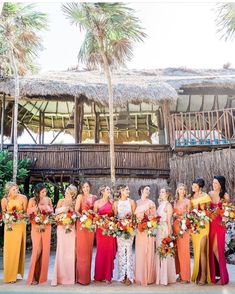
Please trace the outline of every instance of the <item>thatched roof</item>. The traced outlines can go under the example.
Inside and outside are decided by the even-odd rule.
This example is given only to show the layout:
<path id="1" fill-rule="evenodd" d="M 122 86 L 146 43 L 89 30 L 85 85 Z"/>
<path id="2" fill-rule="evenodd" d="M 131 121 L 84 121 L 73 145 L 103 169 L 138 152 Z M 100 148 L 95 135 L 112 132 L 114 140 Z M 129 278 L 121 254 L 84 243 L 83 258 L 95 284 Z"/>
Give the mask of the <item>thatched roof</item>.
<path id="1" fill-rule="evenodd" d="M 38 98 L 42 98 L 54 100 L 58 99 L 65 100 L 72 100 L 76 96 L 82 96 L 89 101 L 94 101 L 102 105 L 108 105 L 108 94 L 106 80 L 104 74 L 97 71 L 80 71 L 72 72 L 66 71 L 64 72 L 49 72 L 33 76 L 24 77 L 20 79 L 20 95 L 24 97 Z M 168 84 L 162 81 L 159 76 L 152 76 L 136 74 L 126 71 L 122 71 L 113 74 L 113 79 L 114 103 L 116 106 L 126 104 L 127 102 L 138 103 L 142 102 L 158 104 L 164 100 L 176 101 L 177 97 L 177 92 Z M 13 79 L 8 79 L 0 81 L 0 93 L 5 93 L 11 96 L 14 94 L 14 83 Z"/>

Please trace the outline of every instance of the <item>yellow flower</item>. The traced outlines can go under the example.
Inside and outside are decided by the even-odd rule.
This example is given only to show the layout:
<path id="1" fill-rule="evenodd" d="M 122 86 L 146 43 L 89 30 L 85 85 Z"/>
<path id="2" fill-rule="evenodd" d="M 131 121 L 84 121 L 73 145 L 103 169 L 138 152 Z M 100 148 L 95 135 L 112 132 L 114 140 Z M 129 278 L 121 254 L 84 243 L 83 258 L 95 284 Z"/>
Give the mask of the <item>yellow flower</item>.
<path id="1" fill-rule="evenodd" d="M 127 232 L 128 230 L 128 233 L 132 234 L 133 232 L 133 228 L 132 227 L 128 227 Z"/>
<path id="2" fill-rule="evenodd" d="M 85 227 L 88 228 L 90 228 L 92 224 L 92 220 L 91 219 L 87 219 L 85 223 Z"/>
<path id="3" fill-rule="evenodd" d="M 234 212 L 230 212 L 229 215 L 230 218 L 233 219 L 235 218 L 235 213 Z"/>
<path id="4" fill-rule="evenodd" d="M 66 218 L 63 220 L 63 224 L 66 225 L 70 224 L 70 218 L 66 217 L 68 218 Z"/>

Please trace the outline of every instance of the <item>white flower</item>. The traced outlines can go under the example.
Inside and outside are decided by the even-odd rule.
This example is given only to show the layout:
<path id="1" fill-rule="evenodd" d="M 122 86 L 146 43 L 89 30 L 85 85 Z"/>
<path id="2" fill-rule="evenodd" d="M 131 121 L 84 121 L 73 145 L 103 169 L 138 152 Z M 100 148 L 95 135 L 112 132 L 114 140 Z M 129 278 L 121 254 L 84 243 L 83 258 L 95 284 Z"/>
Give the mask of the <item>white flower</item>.
<path id="1" fill-rule="evenodd" d="M 35 223 L 40 222 L 40 217 L 35 217 L 35 222 L 37 222 Z"/>
<path id="2" fill-rule="evenodd" d="M 187 228 L 187 227 L 183 222 L 182 227 L 181 225 L 182 230 L 186 230 Z"/>
<path id="3" fill-rule="evenodd" d="M 76 219 L 76 214 L 73 214 L 71 217 L 72 219 Z"/>
<path id="4" fill-rule="evenodd" d="M 172 242 L 170 242 L 169 245 L 169 247 L 173 248 L 174 247 L 174 243 Z"/>
<path id="5" fill-rule="evenodd" d="M 10 217 L 9 214 L 5 214 L 5 218 L 7 221 Z"/>
<path id="6" fill-rule="evenodd" d="M 229 211 L 227 209 L 224 213 L 224 216 L 227 217 L 229 216 Z"/>
<path id="7" fill-rule="evenodd" d="M 45 219 L 44 222 L 44 224 L 48 224 L 48 219 Z"/>
<path id="8" fill-rule="evenodd" d="M 80 219 L 81 222 L 85 222 L 87 220 L 87 216 L 85 215 L 83 215 Z"/>
<path id="9" fill-rule="evenodd" d="M 149 222 L 151 221 L 147 222 L 147 227 L 150 228 L 151 228 L 151 222 Z"/>

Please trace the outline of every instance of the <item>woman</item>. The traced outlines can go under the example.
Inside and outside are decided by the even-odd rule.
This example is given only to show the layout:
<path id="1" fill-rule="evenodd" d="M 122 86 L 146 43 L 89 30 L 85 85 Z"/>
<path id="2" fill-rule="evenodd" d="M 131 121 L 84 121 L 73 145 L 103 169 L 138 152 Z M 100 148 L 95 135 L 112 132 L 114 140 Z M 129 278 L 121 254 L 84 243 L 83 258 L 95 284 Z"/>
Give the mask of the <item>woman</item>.
<path id="1" fill-rule="evenodd" d="M 4 230 L 4 249 L 3 256 L 4 270 L 4 274 L 3 281 L 6 283 L 16 283 L 18 272 L 23 279 L 24 273 L 25 254 L 26 246 L 26 224 L 23 219 L 20 223 L 15 224 L 11 225 L 12 229 L 9 231 L 7 225 L 5 225 Z M 8 182 L 5 186 L 5 194 L 1 202 L 2 211 L 4 216 L 4 213 L 11 213 L 15 211 L 20 214 L 25 214 L 27 207 L 27 197 L 19 193 L 17 184 L 13 182 Z"/>
<path id="2" fill-rule="evenodd" d="M 225 244 L 226 226 L 221 224 L 222 218 L 219 214 L 210 222 L 209 243 L 209 258 L 211 279 L 213 283 L 224 285 L 229 282 L 229 277 L 228 272 L 226 267 L 225 252 Z M 211 198 L 211 208 L 215 211 L 217 207 L 222 208 L 223 202 L 229 202 L 230 198 L 228 194 L 226 193 L 226 189 L 225 185 L 226 181 L 225 177 L 221 176 L 215 176 L 213 180 L 213 191 L 210 191 L 209 194 Z M 219 276 L 220 278 L 217 282 L 216 280 L 216 276 Z"/>
<path id="3" fill-rule="evenodd" d="M 77 222 L 76 232 L 77 236 L 76 247 L 76 254 L 77 258 L 76 263 L 76 282 L 77 282 L 83 285 L 88 285 L 91 281 L 91 267 L 92 255 L 94 239 L 94 232 L 90 232 L 86 229 L 81 229 L 81 224 L 79 218 Z M 88 181 L 83 181 L 80 186 L 81 188 L 81 192 L 77 198 L 75 207 L 75 211 L 81 213 L 85 210 L 93 210 L 94 203 L 98 198 L 90 193 L 91 185 Z"/>
<path id="4" fill-rule="evenodd" d="M 192 234 L 192 239 L 194 255 L 194 266 L 192 275 L 191 280 L 201 286 L 211 282 L 210 276 L 209 259 L 209 223 L 207 223 L 204 229 L 199 229 L 200 233 Z M 206 209 L 208 205 L 210 205 L 211 200 L 208 194 L 202 192 L 202 188 L 204 187 L 205 183 L 202 178 L 196 178 L 192 184 L 192 189 L 191 202 L 192 208 L 199 208 L 202 210 Z"/>
<path id="5" fill-rule="evenodd" d="M 76 237 L 75 224 L 70 226 L 70 232 L 66 233 L 66 226 L 58 224 L 57 229 L 57 246 L 55 262 L 54 271 L 53 277 L 51 285 L 55 286 L 58 284 L 66 285 L 70 285 L 75 283 L 75 243 Z M 77 188 L 73 185 L 69 185 L 65 192 L 65 197 L 59 200 L 57 206 L 55 213 L 58 216 L 63 213 L 66 213 L 70 211 L 75 211 L 75 204 L 78 192 Z"/>
<path id="6" fill-rule="evenodd" d="M 119 280 L 129 286 L 133 282 L 134 278 L 133 265 L 133 258 L 132 247 L 134 236 L 133 236 L 128 239 L 124 239 L 124 237 L 118 237 L 117 240 L 118 267 L 119 276 Z M 136 208 L 136 204 L 133 200 L 129 198 L 130 191 L 127 185 L 119 185 L 117 189 L 117 197 L 119 198 L 114 204 L 114 214 L 120 219 L 124 219 L 127 215 L 132 216 Z"/>
<path id="7" fill-rule="evenodd" d="M 190 235 L 189 232 L 185 232 L 184 231 L 183 236 L 178 236 L 177 240 L 176 269 L 176 273 L 179 274 L 179 278 L 177 280 L 184 284 L 185 283 L 189 283 L 190 281 L 190 247 L 189 243 L 190 239 Z M 185 185 L 181 183 L 180 183 L 177 188 L 176 193 L 176 198 L 174 206 L 174 210 L 175 218 L 173 227 L 174 229 L 174 235 L 178 235 L 180 231 L 180 228 L 179 223 L 181 218 L 184 213 L 190 210 L 191 206 L 190 200 L 186 198 L 187 193 L 187 189 Z"/>
<path id="8" fill-rule="evenodd" d="M 51 224 L 44 225 L 42 231 L 37 224 L 32 224 L 31 227 L 32 251 L 30 266 L 27 283 L 30 285 L 35 285 L 39 283 L 43 283 L 47 281 L 48 270 L 50 250 L 51 230 Z M 51 213 L 53 210 L 51 200 L 50 198 L 46 196 L 47 191 L 45 185 L 42 183 L 38 183 L 34 189 L 34 196 L 29 201 L 27 212 L 29 214 L 27 215 L 36 214 L 40 211 L 44 211 L 46 213 Z"/>
<path id="9" fill-rule="evenodd" d="M 169 201 L 170 194 L 167 188 L 161 188 L 159 196 L 160 204 L 157 210 L 157 215 L 160 216 L 160 224 L 157 230 L 156 245 L 156 249 L 160 246 L 163 239 L 171 235 L 172 235 L 172 220 L 173 210 L 172 206 Z M 163 285 L 167 285 L 171 283 L 175 283 L 176 281 L 175 262 L 173 257 L 169 255 L 162 259 L 157 251 L 156 258 L 156 285 L 162 284 Z"/>
<path id="10" fill-rule="evenodd" d="M 102 234 L 102 229 L 97 227 L 96 232 L 96 244 L 97 246 L 95 264 L 95 275 L 94 277 L 95 281 L 104 281 L 107 283 L 111 283 L 112 278 L 113 274 L 114 265 L 114 261 L 116 253 L 116 238 Z M 94 205 L 94 211 L 100 215 L 113 216 L 112 204 L 110 200 L 111 189 L 107 186 L 100 186 L 98 194 L 102 199 L 97 200 Z"/>
<path id="11" fill-rule="evenodd" d="M 156 278 L 155 259 L 154 237 L 148 237 L 147 232 L 142 232 L 138 231 L 136 236 L 135 245 L 135 283 L 146 286 L 155 282 Z M 139 187 L 138 193 L 141 198 L 136 202 L 137 206 L 135 212 L 136 217 L 141 220 L 146 214 L 150 219 L 156 216 L 156 207 L 153 201 L 148 198 L 150 194 L 150 187 L 147 185 Z"/>

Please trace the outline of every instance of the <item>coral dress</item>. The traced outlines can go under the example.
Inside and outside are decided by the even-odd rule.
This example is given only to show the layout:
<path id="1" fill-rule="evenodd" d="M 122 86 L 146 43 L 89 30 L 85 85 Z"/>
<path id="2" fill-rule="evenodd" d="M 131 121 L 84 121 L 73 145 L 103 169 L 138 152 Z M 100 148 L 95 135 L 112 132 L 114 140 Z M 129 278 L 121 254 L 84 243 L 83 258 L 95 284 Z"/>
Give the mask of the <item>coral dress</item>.
<path id="1" fill-rule="evenodd" d="M 209 224 L 206 224 L 204 229 L 200 229 L 200 233 L 198 234 L 192 234 L 192 238 L 194 257 L 194 266 L 192 275 L 191 279 L 194 283 L 201 279 L 200 278 L 200 249 L 201 241 L 205 236 L 207 240 L 207 275 L 206 282 L 209 283 L 211 282 L 210 274 L 209 259 Z M 206 204 L 211 202 L 211 198 L 205 193 L 203 193 L 203 196 L 199 198 L 195 199 L 191 199 L 192 208 L 198 208 L 198 205 L 202 204 Z"/>
<path id="2" fill-rule="evenodd" d="M 79 218 L 77 221 L 76 234 L 77 234 L 76 249 L 76 254 L 77 258 L 76 263 L 76 282 L 86 285 L 90 283 L 91 281 L 91 267 L 92 255 L 94 239 L 94 232 L 89 232 L 88 230 L 84 229 L 81 230 L 81 226 Z M 92 195 L 92 199 L 90 201 L 86 201 L 82 200 L 80 212 L 81 214 L 83 210 L 89 210 L 93 209 L 94 203 L 97 199 L 96 195 Z"/>
<path id="3" fill-rule="evenodd" d="M 148 237 L 147 233 L 138 231 L 136 235 L 135 248 L 135 282 L 142 285 L 146 286 L 155 282 L 156 278 L 155 253 L 155 249 L 154 245 L 155 245 L 154 237 Z M 135 212 L 136 216 L 146 213 L 148 216 L 152 217 L 156 216 L 156 208 L 154 202 L 148 199 L 143 202 L 139 200 L 137 202 L 137 207 Z M 150 207 L 155 208 L 150 210 Z"/>
<path id="4" fill-rule="evenodd" d="M 38 225 L 32 224 L 31 225 L 31 229 L 32 249 L 32 253 L 30 263 L 30 267 L 28 275 L 27 284 L 31 285 L 34 281 L 38 282 L 39 284 L 47 281 L 48 271 L 50 252 L 51 228 L 51 224 L 45 225 L 44 226 L 44 231 L 42 232 L 41 233 L 38 229 Z M 38 254 L 40 243 L 42 249 L 40 254 Z M 28 213 L 30 213 L 30 209 L 28 209 Z"/>
<path id="5" fill-rule="evenodd" d="M 223 225 L 221 225 L 222 217 L 220 216 L 215 217 L 210 223 L 209 242 L 209 257 L 210 269 L 211 279 L 213 283 L 216 283 L 216 276 L 220 276 L 220 281 L 222 285 L 227 284 L 229 281 L 229 277 L 228 272 L 226 267 L 225 252 L 225 243 L 226 227 Z M 217 243 L 219 259 L 219 263 L 217 260 L 214 254 L 213 249 L 213 245 L 215 241 L 215 238 L 217 238 Z M 216 207 L 218 207 L 222 208 L 222 202 L 217 203 L 219 204 L 211 203 L 211 208 L 216 209 Z"/>
<path id="6" fill-rule="evenodd" d="M 156 284 L 159 285 L 159 284 L 166 285 L 170 283 L 175 283 L 176 281 L 175 262 L 174 257 L 168 255 L 166 258 L 160 258 L 160 257 L 157 251 L 156 256 Z M 156 248 L 157 248 L 161 245 L 161 241 L 166 237 L 169 235 L 167 221 L 167 214 L 166 207 L 167 203 L 170 203 L 167 201 L 162 201 L 159 206 L 157 210 L 157 215 L 161 217 L 160 220 L 160 225 L 157 231 L 156 244 Z"/>
<path id="7" fill-rule="evenodd" d="M 176 273 L 181 275 L 180 276 L 182 281 L 190 281 L 190 274 L 191 276 L 190 269 L 190 245 L 189 240 L 190 242 L 190 236 L 189 232 L 184 232 L 183 236 L 181 237 L 179 236 L 176 241 L 177 243 L 177 252 L 175 260 L 176 266 Z M 186 198 L 183 204 L 175 206 L 174 211 L 176 217 L 175 218 L 173 226 L 174 234 L 178 234 L 180 230 L 179 224 L 180 220 L 181 217 L 186 210 L 187 205 L 186 201 L 188 200 Z"/>
<path id="8" fill-rule="evenodd" d="M 17 280 L 17 275 L 20 274 L 23 279 L 24 271 L 25 256 L 26 244 L 26 223 L 22 221 L 22 222 L 18 224 L 14 224 L 12 227 L 12 231 L 7 231 L 7 227 L 5 224 L 4 231 L 4 245 L 3 260 L 4 274 L 3 281 L 7 283 L 12 282 Z M 22 202 L 17 199 L 9 199 L 7 206 L 7 212 L 11 212 L 13 207 L 16 207 L 16 211 L 22 211 L 23 207 Z"/>
<path id="9" fill-rule="evenodd" d="M 96 243 L 97 247 L 95 263 L 95 274 L 94 279 L 97 281 L 104 281 L 102 280 L 110 281 L 112 280 L 114 265 L 114 261 L 116 253 L 116 239 L 111 236 L 103 235 L 102 233 L 102 229 L 98 228 L 97 227 L 96 234 Z M 112 216 L 113 214 L 112 205 L 108 200 L 108 202 L 98 209 L 98 214 L 101 215 L 105 215 Z"/>
<path id="10" fill-rule="evenodd" d="M 57 284 L 68 285 L 75 283 L 75 248 L 76 236 L 75 225 L 70 226 L 71 230 L 69 233 L 66 233 L 65 226 L 61 225 L 57 225 L 57 245 L 55 262 L 54 271 L 53 277 L 51 285 L 56 286 Z M 56 209 L 56 214 L 61 213 L 68 208 L 63 206 Z"/>

